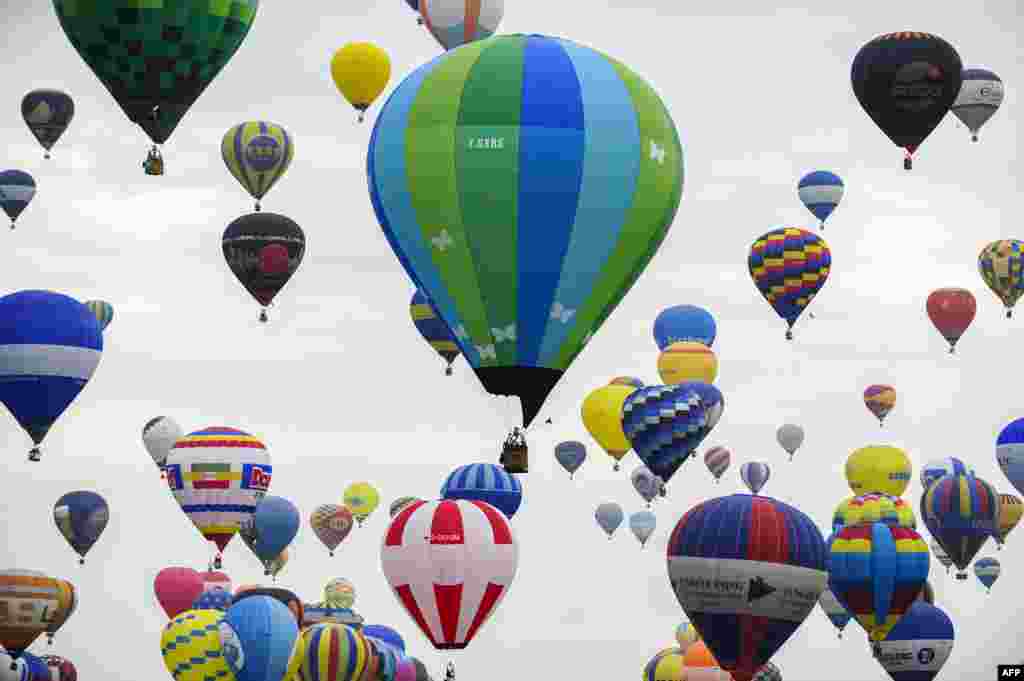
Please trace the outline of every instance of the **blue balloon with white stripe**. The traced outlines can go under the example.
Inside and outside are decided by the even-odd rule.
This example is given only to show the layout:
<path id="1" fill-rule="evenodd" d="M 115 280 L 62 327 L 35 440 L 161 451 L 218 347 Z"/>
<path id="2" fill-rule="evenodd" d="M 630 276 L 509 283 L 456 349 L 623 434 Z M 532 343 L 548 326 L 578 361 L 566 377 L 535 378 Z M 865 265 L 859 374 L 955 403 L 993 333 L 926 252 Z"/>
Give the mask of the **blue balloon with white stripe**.
<path id="1" fill-rule="evenodd" d="M 245 654 L 233 661 L 232 667 L 237 681 L 279 681 L 285 677 L 291 653 L 299 633 L 297 622 L 290 609 L 277 599 L 267 596 L 260 595 L 238 600 L 227 611 L 223 620 L 235 633 Z"/>
<path id="2" fill-rule="evenodd" d="M 874 653 L 879 662 L 894 681 L 932 681 L 940 671 L 951 654 L 955 638 L 954 626 L 948 615 L 938 607 L 922 601 L 917 601 L 911 604 L 883 641 L 876 644 Z"/>
<path id="3" fill-rule="evenodd" d="M 996 445 L 996 454 L 997 462 L 1006 477 L 1020 494 L 1024 494 L 1024 417 L 1012 422 L 1003 428 L 998 437 Z"/>
<path id="4" fill-rule="evenodd" d="M 11 228 L 15 228 L 15 221 L 31 201 L 36 192 L 36 184 L 32 176 L 20 170 L 7 170 L 0 172 L 0 206 L 11 219 Z"/>
<path id="5" fill-rule="evenodd" d="M 84 388 L 98 366 L 103 348 L 102 332 L 95 316 L 85 305 L 68 296 L 48 291 L 27 290 L 0 297 L 0 399 L 36 445 L 30 451 L 30 460 L 39 461 L 40 454 L 39 446 L 53 425 Z"/>
<path id="6" fill-rule="evenodd" d="M 844 184 L 840 177 L 829 171 L 819 170 L 807 174 L 798 182 L 798 193 L 800 199 L 811 213 L 817 217 L 823 229 L 825 222 L 841 201 L 844 194 Z"/>
<path id="7" fill-rule="evenodd" d="M 659 313 L 654 322 L 653 334 L 659 350 L 664 350 L 674 342 L 698 342 L 710 348 L 714 343 L 717 332 L 716 324 L 712 315 L 706 310 L 700 307 L 692 305 L 678 305 L 667 308 Z"/>
<path id="8" fill-rule="evenodd" d="M 498 465 L 486 463 L 476 463 L 458 467 L 450 474 L 441 487 L 441 498 L 451 500 L 483 501 L 497 508 L 510 518 L 514 516 L 522 503 L 522 487 L 521 482 Z"/>

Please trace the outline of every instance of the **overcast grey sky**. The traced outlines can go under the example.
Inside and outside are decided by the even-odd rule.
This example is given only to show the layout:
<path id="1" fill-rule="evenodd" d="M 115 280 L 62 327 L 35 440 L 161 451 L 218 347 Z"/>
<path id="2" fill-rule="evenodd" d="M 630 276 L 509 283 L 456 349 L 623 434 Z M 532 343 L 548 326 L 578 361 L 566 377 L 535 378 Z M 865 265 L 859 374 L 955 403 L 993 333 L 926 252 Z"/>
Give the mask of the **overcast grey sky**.
<path id="1" fill-rule="evenodd" d="M 745 460 L 766 460 L 774 472 L 763 493 L 794 503 L 827 530 L 835 503 L 849 494 L 842 471 L 848 452 L 875 441 L 905 447 L 916 466 L 907 497 L 917 509 L 919 465 L 935 457 L 960 456 L 1001 491 L 1013 491 L 994 462 L 994 438 L 1009 420 L 1021 416 L 1015 379 L 1024 315 L 1009 321 L 976 272 L 976 254 L 990 240 L 1021 237 L 1014 214 L 1022 200 L 1018 94 L 1024 71 L 1018 40 L 1022 25 L 1015 3 L 872 2 L 806 6 L 727 0 L 707 5 L 656 0 L 597 3 L 508 0 L 501 32 L 543 32 L 594 47 L 634 68 L 656 88 L 674 117 L 684 148 L 686 184 L 674 226 L 646 272 L 552 394 L 536 429 L 523 506 L 513 521 L 520 543 L 519 573 L 500 609 L 457 662 L 461 679 L 636 678 L 651 655 L 670 644 L 682 613 L 669 587 L 664 558 L 667 535 L 683 512 L 705 497 L 741 491 L 738 467 Z M 407 317 L 412 286 L 384 239 L 366 195 L 365 152 L 374 114 L 361 127 L 329 78 L 329 58 L 345 41 L 374 40 L 392 55 L 392 87 L 440 49 L 401 0 L 370 3 L 264 0 L 242 49 L 189 113 L 166 146 L 167 176 L 146 178 L 139 167 L 148 144 L 67 42 L 49 1 L 7 2 L 0 101 L 1 166 L 33 173 L 40 189 L 0 253 L 3 293 L 38 287 L 112 302 L 116 309 L 95 378 L 47 437 L 42 463 L 27 463 L 28 439 L 6 413 L 0 422 L 7 453 L 0 461 L 0 567 L 37 569 L 75 582 L 81 605 L 51 649 L 74 660 L 84 681 L 168 678 L 158 648 L 165 616 L 153 597 L 152 578 L 165 565 L 203 566 L 211 553 L 159 478 L 140 441 L 140 428 L 152 415 L 170 415 L 188 431 L 224 423 L 254 433 L 268 445 L 275 468 L 271 492 L 296 502 L 305 519 L 280 581 L 311 602 L 334 575 L 351 578 L 358 590 L 356 608 L 365 618 L 399 628 L 414 653 L 436 671 L 442 662 L 392 596 L 380 568 L 379 547 L 390 501 L 401 495 L 435 496 L 446 473 L 464 462 L 495 461 L 510 404 L 486 395 L 461 358 L 451 378 Z M 724 417 L 700 451 L 719 443 L 733 450 L 733 466 L 716 486 L 700 460 L 687 463 L 656 510 L 660 526 L 644 551 L 623 526 L 610 543 L 593 520 L 597 503 L 617 500 L 629 513 L 643 508 L 628 479 L 639 460 L 631 453 L 618 474 L 585 434 L 578 408 L 588 391 L 623 373 L 657 382 L 651 324 L 658 310 L 678 302 L 703 305 L 716 316 Z M 911 174 L 901 170 L 901 154 L 859 108 L 849 83 L 850 63 L 863 42 L 896 29 L 931 31 L 952 42 L 966 65 L 992 68 L 1006 83 L 1006 101 L 975 144 L 951 116 L 923 143 Z M 280 122 L 295 136 L 296 160 L 263 206 L 296 219 L 308 236 L 306 260 L 261 326 L 254 303 L 224 264 L 219 243 L 223 228 L 253 204 L 220 161 L 219 142 L 227 127 L 252 118 Z M 847 195 L 823 233 L 834 257 L 831 277 L 792 342 L 747 275 L 746 254 L 754 238 L 777 226 L 815 224 L 795 195 L 798 177 L 820 167 L 844 177 Z M 997 662 L 1019 661 L 1022 531 L 998 555 L 1005 572 L 989 597 L 975 579 L 956 584 L 932 561 L 936 601 L 955 621 L 958 641 L 940 679 L 988 681 Z M 852 622 L 842 642 L 818 608 L 774 659 L 788 681 L 887 679 Z M 348 482 L 365 479 L 378 484 L 382 506 L 330 559 L 305 522 L 315 505 L 338 501 Z M 83 568 L 53 525 L 51 507 L 61 493 L 94 488 L 110 501 L 112 521 Z M 47 162 L 20 118 L 20 97 L 41 86 L 65 89 L 76 101 L 76 118 Z M 966 286 L 979 300 L 978 317 L 952 356 L 924 313 L 927 294 L 939 286 Z M 900 399 L 882 431 L 860 401 L 865 385 L 893 383 Z M 566 438 L 587 441 L 591 456 L 572 482 L 552 459 L 553 445 Z M 225 569 L 237 584 L 263 580 L 258 560 L 236 539 L 225 554 Z M 792 464 L 774 441 L 775 428 L 786 420 L 802 424 L 808 435 Z"/>

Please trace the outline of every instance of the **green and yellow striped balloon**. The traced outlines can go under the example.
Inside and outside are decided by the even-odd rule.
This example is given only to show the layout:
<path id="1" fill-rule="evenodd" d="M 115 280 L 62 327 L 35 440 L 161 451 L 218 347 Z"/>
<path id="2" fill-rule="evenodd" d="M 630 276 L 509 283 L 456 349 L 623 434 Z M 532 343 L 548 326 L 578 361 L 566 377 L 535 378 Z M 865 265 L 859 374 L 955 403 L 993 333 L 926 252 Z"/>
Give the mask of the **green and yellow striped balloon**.
<path id="1" fill-rule="evenodd" d="M 485 388 L 491 393 L 518 395 L 522 401 L 524 426 L 529 424 L 560 377 L 636 281 L 668 232 L 683 191 L 683 155 L 673 120 L 655 90 L 630 69 L 598 51 L 561 39 L 537 35 L 506 35 L 467 43 L 416 69 L 397 87 L 377 118 L 368 153 L 369 188 L 377 219 L 402 266 L 433 304 Z"/>
<path id="2" fill-rule="evenodd" d="M 108 302 L 100 300 L 91 300 L 84 303 L 87 308 L 95 315 L 103 332 L 112 321 L 114 314 L 113 306 Z"/>
<path id="3" fill-rule="evenodd" d="M 259 202 L 286 172 L 294 156 L 293 139 L 282 126 L 267 121 L 249 121 L 234 126 L 225 133 L 221 147 L 222 158 L 229 171 L 257 202 L 255 207 L 258 212 L 261 207 Z"/>

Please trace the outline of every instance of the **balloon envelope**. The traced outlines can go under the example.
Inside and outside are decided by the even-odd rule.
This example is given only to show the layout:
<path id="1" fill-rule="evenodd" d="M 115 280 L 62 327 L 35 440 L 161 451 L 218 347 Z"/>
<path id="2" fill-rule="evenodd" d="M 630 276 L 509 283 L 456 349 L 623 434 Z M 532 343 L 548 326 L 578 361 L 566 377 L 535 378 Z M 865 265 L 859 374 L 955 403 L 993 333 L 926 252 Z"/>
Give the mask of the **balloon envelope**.
<path id="1" fill-rule="evenodd" d="M 259 595 L 241 600 L 231 605 L 223 619 L 234 631 L 244 653 L 242 664 L 232 664 L 237 681 L 280 681 L 285 675 L 290 657 L 299 633 L 298 625 L 290 609 L 277 600 L 268 596 Z"/>
<path id="2" fill-rule="evenodd" d="M 1004 475 L 1020 494 L 1024 494 L 1024 418 L 1016 420 L 1005 426 L 998 436 L 996 444 L 996 456 L 997 462 Z"/>
<path id="3" fill-rule="evenodd" d="M 856 450 L 848 457 L 845 467 L 845 473 L 850 489 L 856 494 L 879 493 L 897 497 L 902 496 L 911 481 L 911 462 L 904 450 L 888 445 L 870 445 Z"/>
<path id="4" fill-rule="evenodd" d="M 960 571 L 956 577 L 961 580 L 966 579 L 965 571 L 970 562 L 989 538 L 998 534 L 998 519 L 1000 504 L 998 493 L 990 484 L 970 473 L 945 476 L 932 484 L 925 493 L 921 502 L 923 519 L 930 533 L 942 546 L 953 563 Z"/>
<path id="5" fill-rule="evenodd" d="M 806 174 L 798 183 L 798 196 L 807 209 L 823 224 L 832 213 L 840 202 L 844 194 L 844 184 L 839 176 L 829 171 L 819 170 Z"/>
<path id="6" fill-rule="evenodd" d="M 945 288 L 933 291 L 929 296 L 926 303 L 927 312 L 933 324 L 950 345 L 950 353 L 954 351 L 955 346 L 972 322 L 976 313 L 976 300 L 972 293 L 966 289 L 956 288 Z"/>
<path id="7" fill-rule="evenodd" d="M 292 502 L 284 498 L 273 496 L 265 496 L 257 505 L 251 521 L 256 536 L 252 549 L 256 556 L 266 563 L 278 557 L 291 543 L 297 533 L 301 520 L 298 510 Z"/>
<path id="8" fill-rule="evenodd" d="M 586 448 L 583 443 L 576 441 L 567 441 L 558 444 L 555 448 L 555 457 L 559 464 L 572 476 L 582 465 L 586 458 Z"/>
<path id="9" fill-rule="evenodd" d="M 490 37 L 495 33 L 503 17 L 504 0 L 472 0 L 468 3 L 464 0 L 418 0 L 419 10 L 424 24 L 444 50 L 451 50 L 468 43 Z"/>
<path id="10" fill-rule="evenodd" d="M 697 342 L 709 347 L 713 346 L 717 333 L 717 327 L 713 316 L 706 310 L 700 307 L 692 305 L 677 305 L 665 309 L 659 313 L 654 322 L 653 331 L 654 338 L 659 350 L 664 350 L 674 342 Z"/>
<path id="11" fill-rule="evenodd" d="M 171 417 L 159 416 L 148 421 L 144 426 L 142 432 L 142 438 L 144 446 L 156 465 L 163 470 L 166 459 L 175 443 L 185 435 L 183 429 Z"/>
<path id="12" fill-rule="evenodd" d="M 792 339 L 791 330 L 799 317 L 826 283 L 831 267 L 831 252 L 824 240 L 814 233 L 798 228 L 785 227 L 773 230 L 761 236 L 752 244 L 748 258 L 748 269 L 757 289 L 787 325 L 786 339 Z"/>
<path id="13" fill-rule="evenodd" d="M 653 89 L 630 69 L 589 48 L 568 41 L 537 35 L 495 36 L 452 51 L 415 69 L 395 90 L 378 117 L 368 151 L 367 167 L 372 202 L 379 222 L 403 268 L 431 300 L 487 392 L 521 397 L 523 426 L 529 426 L 558 380 L 634 283 L 666 235 L 682 194 L 682 150 L 671 116 Z"/>
<path id="14" fill-rule="evenodd" d="M 218 610 L 188 610 L 175 617 L 164 627 L 161 637 L 160 648 L 167 671 L 178 681 L 204 681 L 213 678 L 235 681 L 235 670 L 245 663 L 245 654 L 237 636 L 231 627 L 221 627 L 225 614 Z"/>
<path id="15" fill-rule="evenodd" d="M 606 502 L 599 505 L 595 512 L 595 518 L 599 526 L 610 538 L 624 520 L 624 513 L 621 506 L 613 502 Z"/>
<path id="16" fill-rule="evenodd" d="M 461 499 L 471 501 L 475 500 L 485 502 L 501 510 L 507 517 L 512 518 L 521 505 L 523 492 L 521 483 L 518 478 L 508 473 L 500 466 L 487 463 L 477 463 L 461 466 L 450 473 L 442 485 L 440 495 L 444 499 Z"/>
<path id="17" fill-rule="evenodd" d="M 239 217 L 227 226 L 222 237 L 222 247 L 223 255 L 232 272 L 254 299 L 265 307 L 269 305 L 301 265 L 305 250 L 305 235 L 300 226 L 288 217 L 272 213 L 260 212 Z M 282 248 L 285 252 L 283 267 L 273 265 L 275 249 L 279 254 Z"/>
<path id="18" fill-rule="evenodd" d="M 11 220 L 12 228 L 16 220 L 32 200 L 36 192 L 36 183 L 32 176 L 25 172 L 18 170 L 5 170 L 0 173 L 0 206 Z"/>
<path id="19" fill-rule="evenodd" d="M 977 142 L 979 129 L 996 113 L 1004 99 L 1004 86 L 999 76 L 989 70 L 980 68 L 968 68 L 961 72 L 961 88 L 950 110 L 971 131 L 973 141 Z"/>
<path id="20" fill-rule="evenodd" d="M 978 257 L 978 267 L 980 275 L 987 285 L 1003 303 L 1009 317 L 1013 308 L 1024 292 L 1024 242 L 1014 239 L 994 241 L 984 247 Z"/>
<path id="21" fill-rule="evenodd" d="M 894 681 L 931 681 L 937 675 L 948 659 L 952 651 L 955 636 L 952 622 L 946 613 L 939 608 L 926 603 L 914 602 L 882 642 L 877 643 L 876 658 Z"/>
<path id="22" fill-rule="evenodd" d="M 242 186 L 257 202 L 257 210 L 259 202 L 287 171 L 294 156 L 294 140 L 282 126 L 267 121 L 248 121 L 229 128 L 222 139 L 221 150 L 222 158 L 229 171 Z"/>
<path id="23" fill-rule="evenodd" d="M 104 498 L 94 492 L 88 491 L 78 491 L 65 494 L 54 505 L 54 519 L 58 529 L 75 551 L 84 558 L 103 532 L 109 520 L 109 508 Z"/>
<path id="24" fill-rule="evenodd" d="M 54 146 L 72 121 L 74 114 L 74 102 L 68 94 L 62 91 L 50 89 L 38 89 L 31 91 L 24 96 L 21 103 L 22 116 L 33 135 L 47 152 Z"/>
<path id="25" fill-rule="evenodd" d="M 635 390 L 624 403 L 621 416 L 623 430 L 640 459 L 663 483 L 667 483 L 672 476 L 699 445 L 709 431 L 706 406 L 696 391 L 680 386 L 653 386 Z"/>
<path id="26" fill-rule="evenodd" d="M 154 589 L 157 599 L 169 618 L 173 619 L 182 613 L 190 609 L 192 604 L 203 593 L 203 580 L 200 573 L 190 568 L 180 567 L 169 567 L 161 570 L 157 575 L 154 581 Z"/>

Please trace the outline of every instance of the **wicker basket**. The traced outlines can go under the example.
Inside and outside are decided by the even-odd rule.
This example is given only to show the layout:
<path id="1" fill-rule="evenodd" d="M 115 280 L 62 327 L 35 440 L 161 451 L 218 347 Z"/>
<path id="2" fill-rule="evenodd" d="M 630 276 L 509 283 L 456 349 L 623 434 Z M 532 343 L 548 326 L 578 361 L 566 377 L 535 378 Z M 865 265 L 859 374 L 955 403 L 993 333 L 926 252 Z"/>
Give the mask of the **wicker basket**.
<path id="1" fill-rule="evenodd" d="M 507 473 L 514 474 L 524 474 L 528 472 L 528 449 L 526 445 L 510 445 L 506 444 L 503 449 L 499 462 L 504 468 Z"/>

